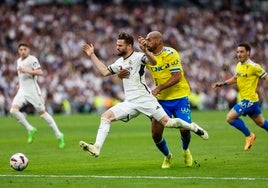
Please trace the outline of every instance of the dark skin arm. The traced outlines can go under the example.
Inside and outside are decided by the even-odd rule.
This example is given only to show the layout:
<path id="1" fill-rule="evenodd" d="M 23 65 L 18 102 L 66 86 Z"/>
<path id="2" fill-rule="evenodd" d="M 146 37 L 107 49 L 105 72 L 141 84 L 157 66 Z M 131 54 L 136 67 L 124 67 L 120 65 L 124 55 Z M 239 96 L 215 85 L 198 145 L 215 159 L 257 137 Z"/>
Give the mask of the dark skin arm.
<path id="1" fill-rule="evenodd" d="M 174 85 L 180 81 L 181 76 L 181 72 L 175 72 L 177 73 L 172 73 L 172 75 L 169 80 L 165 83 L 156 87 L 156 88 L 152 90 L 152 94 L 155 96 L 161 91 L 170 87 Z"/>

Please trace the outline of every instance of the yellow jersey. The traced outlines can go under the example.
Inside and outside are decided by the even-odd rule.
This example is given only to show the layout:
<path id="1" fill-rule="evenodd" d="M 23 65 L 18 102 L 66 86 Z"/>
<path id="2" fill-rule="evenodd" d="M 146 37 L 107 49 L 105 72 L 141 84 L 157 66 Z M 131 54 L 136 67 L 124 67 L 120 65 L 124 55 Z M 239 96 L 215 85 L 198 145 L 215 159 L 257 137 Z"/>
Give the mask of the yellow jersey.
<path id="1" fill-rule="evenodd" d="M 186 79 L 185 78 L 184 74 L 179 53 L 174 49 L 170 47 L 164 47 L 162 51 L 158 54 L 154 54 L 154 56 L 157 62 L 157 64 L 153 66 L 148 64 L 146 66 L 147 68 L 150 72 L 154 80 L 155 85 L 157 86 L 161 85 L 165 83 L 171 78 L 172 74 L 173 73 L 177 72 L 181 72 L 181 78 L 179 82 L 170 87 L 163 90 L 156 95 L 157 99 L 162 100 L 170 100 L 177 99 L 185 97 L 188 97 L 190 94 L 190 88 L 188 83 Z"/>
<path id="2" fill-rule="evenodd" d="M 258 64 L 249 59 L 245 62 L 244 63 L 238 62 L 236 69 L 235 75 L 237 79 L 237 85 L 240 96 L 242 100 L 245 99 L 254 102 L 258 101 L 259 99 L 257 92 L 258 80 L 263 77 L 267 74 L 265 70 Z"/>

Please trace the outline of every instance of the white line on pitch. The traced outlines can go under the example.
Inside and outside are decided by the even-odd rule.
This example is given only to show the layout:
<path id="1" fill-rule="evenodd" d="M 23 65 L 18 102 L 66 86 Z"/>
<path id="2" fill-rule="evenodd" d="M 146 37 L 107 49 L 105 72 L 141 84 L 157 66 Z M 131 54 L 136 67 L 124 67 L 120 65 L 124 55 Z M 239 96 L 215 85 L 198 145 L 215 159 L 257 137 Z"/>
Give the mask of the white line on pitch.
<path id="1" fill-rule="evenodd" d="M 263 180 L 268 181 L 268 177 L 259 178 L 255 177 L 214 177 L 190 176 L 184 176 L 186 177 L 181 176 L 177 177 L 178 176 L 108 176 L 88 175 L 33 175 L 26 175 L 12 174 L 14 175 L 8 174 L 0 174 L 0 177 L 24 177 L 37 178 L 41 177 L 52 178 L 91 178 L 110 179 L 183 179 L 192 179 L 211 180 L 241 180 L 250 181 Z"/>

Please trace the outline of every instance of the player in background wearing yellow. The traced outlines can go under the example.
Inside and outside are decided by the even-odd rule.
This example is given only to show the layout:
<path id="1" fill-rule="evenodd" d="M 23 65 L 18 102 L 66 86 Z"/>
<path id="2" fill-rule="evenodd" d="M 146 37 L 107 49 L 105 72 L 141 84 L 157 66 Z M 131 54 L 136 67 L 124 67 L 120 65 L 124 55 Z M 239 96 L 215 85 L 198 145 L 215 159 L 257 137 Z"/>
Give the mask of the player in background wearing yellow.
<path id="1" fill-rule="evenodd" d="M 53 118 L 50 114 L 46 112 L 43 98 L 42 98 L 40 89 L 37 82 L 37 77 L 43 74 L 41 67 L 38 60 L 34 55 L 30 55 L 30 48 L 29 44 L 25 43 L 20 43 L 18 46 L 18 52 L 20 56 L 17 62 L 17 66 L 19 82 L 19 88 L 17 93 L 13 100 L 10 112 L 13 117 L 27 129 L 28 133 L 28 143 L 32 143 L 35 135 L 37 133 L 37 129 L 30 124 L 26 119 L 24 115 L 19 111 L 27 102 L 32 104 L 41 117 L 44 119 L 53 130 L 58 140 L 58 147 L 63 149 L 65 145 L 63 133 L 59 130 Z"/>
<path id="2" fill-rule="evenodd" d="M 212 84 L 212 88 L 215 88 L 235 84 L 237 84 L 238 89 L 241 101 L 234 106 L 229 112 L 226 117 L 228 123 L 236 128 L 240 131 L 246 136 L 244 150 L 247 151 L 253 144 L 256 138 L 256 134 L 252 133 L 241 118 L 239 118 L 241 115 L 246 116 L 248 115 L 256 124 L 267 131 L 268 131 L 268 121 L 263 117 L 260 104 L 259 99 L 257 92 L 257 88 L 259 79 L 264 79 L 268 84 L 268 74 L 261 66 L 250 59 L 251 47 L 245 43 L 240 43 L 237 48 L 236 53 L 238 60 L 234 76 L 222 82 L 217 82 Z"/>
<path id="3" fill-rule="evenodd" d="M 181 62 L 180 56 L 178 52 L 174 49 L 170 47 L 164 46 L 163 38 L 161 33 L 157 31 L 151 31 L 146 37 L 147 49 L 153 53 L 157 63 L 156 65 L 151 65 L 147 64 L 147 68 L 150 72 L 153 78 L 156 87 L 152 90 L 152 94 L 158 99 L 158 101 L 170 117 L 180 118 L 189 123 L 192 123 L 191 117 L 191 113 L 190 104 L 188 98 L 190 94 L 190 88 L 186 79 L 184 75 L 184 71 Z M 159 124 L 154 118 L 152 121 L 152 136 L 155 143 L 158 149 L 165 155 L 163 163 L 161 168 L 170 168 L 170 166 L 172 155 L 170 152 L 165 140 L 163 136 L 164 127 Z M 182 153 L 184 160 L 185 166 L 192 166 L 193 160 L 189 147 L 191 136 L 190 131 L 185 129 L 180 129 L 181 138 L 182 142 Z"/>

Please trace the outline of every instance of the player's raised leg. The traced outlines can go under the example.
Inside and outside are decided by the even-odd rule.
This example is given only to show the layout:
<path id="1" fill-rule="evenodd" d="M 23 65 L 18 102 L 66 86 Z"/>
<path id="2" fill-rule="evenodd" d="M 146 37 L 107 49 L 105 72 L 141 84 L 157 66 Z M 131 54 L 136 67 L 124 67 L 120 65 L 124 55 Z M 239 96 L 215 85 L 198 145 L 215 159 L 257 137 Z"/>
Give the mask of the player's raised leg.
<path id="1" fill-rule="evenodd" d="M 206 131 L 198 125 L 195 123 L 194 122 L 190 123 L 187 122 L 179 118 L 170 118 L 166 124 L 165 123 L 165 127 L 170 128 L 183 128 L 187 130 L 189 130 L 193 132 L 205 140 L 208 140 L 209 137 L 207 131 Z"/>

